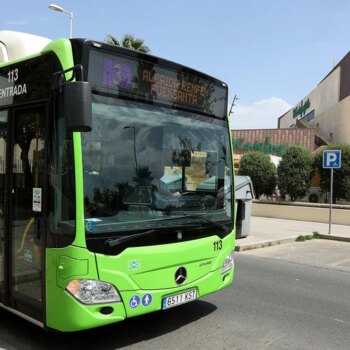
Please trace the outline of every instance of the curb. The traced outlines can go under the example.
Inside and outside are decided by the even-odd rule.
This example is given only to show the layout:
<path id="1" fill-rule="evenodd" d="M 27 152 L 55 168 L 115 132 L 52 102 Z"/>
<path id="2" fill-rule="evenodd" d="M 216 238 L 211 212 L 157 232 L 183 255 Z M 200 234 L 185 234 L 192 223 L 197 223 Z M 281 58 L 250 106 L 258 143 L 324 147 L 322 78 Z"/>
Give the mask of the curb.
<path id="1" fill-rule="evenodd" d="M 239 245 L 239 244 L 236 245 L 235 250 L 237 252 L 241 252 L 249 250 L 257 249 L 267 247 L 283 244 L 288 243 L 296 242 L 296 237 L 292 237 L 294 238 L 289 238 L 276 240 L 260 241 L 262 242 L 251 243 Z M 338 236 L 334 236 L 326 234 L 319 234 L 319 239 L 331 240 L 335 241 L 346 242 L 350 242 L 350 237 Z"/>
<path id="2" fill-rule="evenodd" d="M 294 237 L 292 238 L 288 238 L 284 239 L 274 240 L 265 241 L 254 243 L 240 245 L 236 245 L 235 250 L 235 251 L 240 252 L 244 251 L 249 250 L 267 247 L 283 244 L 288 243 L 294 242 L 296 238 Z"/>
<path id="3" fill-rule="evenodd" d="M 339 241 L 346 242 L 350 242 L 350 237 L 335 236 L 327 234 L 320 234 L 320 238 L 322 239 L 329 240 Z"/>

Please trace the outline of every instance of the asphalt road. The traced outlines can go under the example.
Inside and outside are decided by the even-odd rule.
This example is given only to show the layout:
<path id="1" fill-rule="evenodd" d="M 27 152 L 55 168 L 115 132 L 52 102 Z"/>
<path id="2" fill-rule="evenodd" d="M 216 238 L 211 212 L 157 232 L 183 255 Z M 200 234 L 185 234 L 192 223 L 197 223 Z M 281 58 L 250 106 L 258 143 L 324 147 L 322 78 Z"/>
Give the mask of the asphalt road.
<path id="1" fill-rule="evenodd" d="M 321 349 L 348 349 L 350 342 L 350 270 L 339 268 L 333 258 L 329 264 L 320 264 L 305 260 L 305 254 L 314 254 L 316 248 L 311 244 L 299 243 L 286 260 L 277 247 L 260 249 L 252 252 L 236 254 L 236 281 L 231 287 L 198 301 L 173 309 L 128 320 L 121 323 L 99 329 L 70 334 L 47 334 L 38 328 L 0 309 L 0 349 L 87 349 L 183 349 Z M 350 258 L 350 243 L 343 243 L 347 251 Z M 329 254 L 337 255 L 330 250 Z M 287 249 L 285 245 L 279 249 Z"/>

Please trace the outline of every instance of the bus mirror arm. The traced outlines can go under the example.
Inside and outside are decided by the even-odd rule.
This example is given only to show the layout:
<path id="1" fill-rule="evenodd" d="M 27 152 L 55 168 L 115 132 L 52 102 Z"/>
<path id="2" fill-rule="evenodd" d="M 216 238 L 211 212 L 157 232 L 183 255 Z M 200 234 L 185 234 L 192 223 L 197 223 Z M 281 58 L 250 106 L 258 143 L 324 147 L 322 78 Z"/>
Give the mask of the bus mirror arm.
<path id="1" fill-rule="evenodd" d="M 52 85 L 52 89 L 61 91 L 63 86 L 65 82 L 80 81 L 84 81 L 84 75 L 83 66 L 79 64 L 72 67 L 62 71 L 58 71 L 54 73 L 53 74 Z M 69 73 L 70 73 L 71 71 L 71 75 L 69 79 L 67 75 Z"/>
<path id="2" fill-rule="evenodd" d="M 68 69 L 54 73 L 53 76 L 53 90 L 63 91 L 64 113 L 67 131 L 88 132 L 92 130 L 92 102 L 91 83 L 84 81 L 83 65 L 77 65 Z M 72 72 L 71 76 L 67 81 L 65 79 L 68 72 Z"/>

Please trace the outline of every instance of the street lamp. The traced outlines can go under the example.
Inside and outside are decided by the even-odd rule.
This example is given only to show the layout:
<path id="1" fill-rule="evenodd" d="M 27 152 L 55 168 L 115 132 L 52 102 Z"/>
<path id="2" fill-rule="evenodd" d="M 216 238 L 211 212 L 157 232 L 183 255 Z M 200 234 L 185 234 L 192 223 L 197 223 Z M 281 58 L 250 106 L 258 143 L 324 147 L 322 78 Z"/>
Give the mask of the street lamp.
<path id="1" fill-rule="evenodd" d="M 60 6 L 54 4 L 50 4 L 48 7 L 53 10 L 55 11 L 62 12 L 68 14 L 69 14 L 70 18 L 70 36 L 68 37 L 72 38 L 73 26 L 73 12 L 70 12 L 65 10 Z"/>
<path id="2" fill-rule="evenodd" d="M 134 152 L 135 164 L 137 170 L 138 167 L 137 161 L 136 150 L 136 140 L 135 127 L 131 126 L 125 126 L 124 129 L 133 129 L 134 143 Z"/>

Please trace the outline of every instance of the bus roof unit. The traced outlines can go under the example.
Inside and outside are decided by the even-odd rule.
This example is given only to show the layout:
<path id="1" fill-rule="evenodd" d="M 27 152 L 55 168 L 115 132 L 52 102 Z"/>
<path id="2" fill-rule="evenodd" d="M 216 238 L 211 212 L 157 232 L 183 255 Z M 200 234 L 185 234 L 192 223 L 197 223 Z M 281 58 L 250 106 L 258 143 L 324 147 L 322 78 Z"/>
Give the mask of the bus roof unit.
<path id="1" fill-rule="evenodd" d="M 0 64 L 15 60 L 31 55 L 41 52 L 41 51 L 51 40 L 47 38 L 25 33 L 12 31 L 0 31 Z"/>

